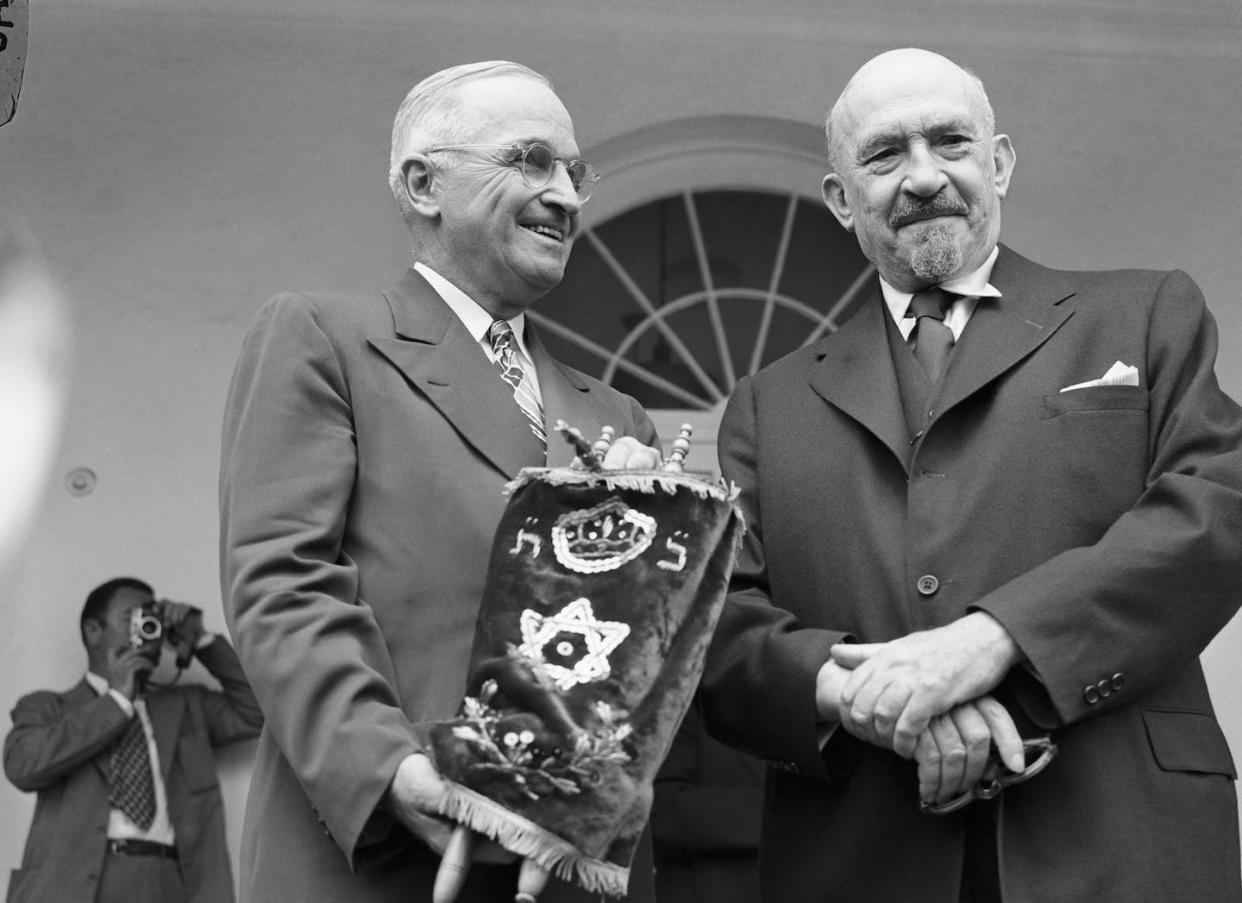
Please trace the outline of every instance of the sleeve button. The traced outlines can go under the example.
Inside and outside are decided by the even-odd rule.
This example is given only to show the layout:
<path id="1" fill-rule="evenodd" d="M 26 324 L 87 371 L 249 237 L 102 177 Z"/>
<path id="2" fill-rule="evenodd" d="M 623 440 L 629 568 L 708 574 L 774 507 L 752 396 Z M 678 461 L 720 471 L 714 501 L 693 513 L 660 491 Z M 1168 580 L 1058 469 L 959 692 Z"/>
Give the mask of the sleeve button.
<path id="1" fill-rule="evenodd" d="M 1083 695 L 1085 702 L 1089 705 L 1093 705 L 1099 702 L 1100 698 L 1099 688 L 1095 685 L 1088 685 L 1084 688 Z"/>

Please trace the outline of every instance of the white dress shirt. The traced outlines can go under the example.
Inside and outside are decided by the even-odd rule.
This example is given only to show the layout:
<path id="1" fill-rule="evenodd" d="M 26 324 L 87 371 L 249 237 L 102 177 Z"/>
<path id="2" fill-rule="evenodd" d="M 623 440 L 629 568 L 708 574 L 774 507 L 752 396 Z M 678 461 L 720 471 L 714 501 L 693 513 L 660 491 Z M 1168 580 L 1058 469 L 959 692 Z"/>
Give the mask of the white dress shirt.
<path id="1" fill-rule="evenodd" d="M 156 813 L 151 825 L 145 831 L 131 820 L 125 813 L 115 808 L 111 808 L 108 821 L 107 836 L 109 840 L 137 839 L 175 846 L 175 833 L 169 816 L 166 790 L 164 784 L 152 726 L 142 697 L 132 701 L 110 685 L 104 677 L 88 671 L 85 679 L 100 696 L 110 695 L 127 714 L 139 718 L 146 738 L 149 760 L 151 764 L 156 802 Z"/>
<path id="2" fill-rule="evenodd" d="M 952 331 L 955 341 L 959 340 L 967 322 L 981 298 L 1001 299 L 1002 293 L 989 283 L 989 279 L 998 255 L 998 246 L 994 248 L 981 267 L 970 273 L 958 276 L 939 284 L 938 288 L 960 295 L 946 313 L 944 323 Z M 907 341 L 917 322 L 916 318 L 906 316 L 913 294 L 896 289 L 880 277 L 881 287 L 885 302 L 903 338 Z"/>

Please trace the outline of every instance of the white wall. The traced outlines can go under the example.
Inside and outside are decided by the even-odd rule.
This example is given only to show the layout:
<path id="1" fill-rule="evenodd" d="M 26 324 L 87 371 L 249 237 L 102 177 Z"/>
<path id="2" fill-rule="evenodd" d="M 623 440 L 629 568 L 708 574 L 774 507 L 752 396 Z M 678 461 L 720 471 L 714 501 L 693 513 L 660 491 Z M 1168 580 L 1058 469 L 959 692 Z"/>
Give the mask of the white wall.
<path id="1" fill-rule="evenodd" d="M 1197 278 L 1216 313 L 1222 330 L 1221 380 L 1235 396 L 1242 396 L 1242 253 L 1239 15 L 1235 0 L 1214 0 L 1167 12 L 1157 3 L 954 0 L 929 6 L 914 0 L 825 4 L 634 0 L 630 3 L 425 0 L 418 4 L 259 4 L 164 2 L 34 0 L 25 83 L 15 120 L 0 130 L 0 213 L 19 213 L 37 236 L 73 302 L 76 370 L 64 434 L 41 516 L 30 532 L 24 558 L 0 591 L 0 710 L 29 689 L 72 685 L 84 665 L 75 624 L 84 593 L 107 577 L 128 572 L 149 579 L 161 593 L 205 607 L 209 624 L 222 629 L 217 576 L 215 491 L 219 426 L 230 369 L 253 311 L 268 295 L 287 288 L 387 287 L 405 266 L 401 231 L 384 180 L 391 115 L 410 84 L 441 66 L 472 59 L 514 57 L 550 74 L 573 113 L 584 149 L 650 124 L 709 114 L 761 115 L 814 124 L 854 68 L 876 51 L 913 42 L 941 50 L 979 71 L 1019 155 L 1004 237 L 1021 251 L 1054 266 L 1181 266 Z M 1242 753 L 1242 624 L 1236 619 L 1206 653 L 1216 701 L 1236 753 Z M 0 871 L 17 864 L 34 800 L 0 781 Z M 221 759 L 235 855 L 250 749 L 244 746 Z M 58 481 L 79 464 L 96 470 L 99 488 L 86 498 L 72 498 Z"/>

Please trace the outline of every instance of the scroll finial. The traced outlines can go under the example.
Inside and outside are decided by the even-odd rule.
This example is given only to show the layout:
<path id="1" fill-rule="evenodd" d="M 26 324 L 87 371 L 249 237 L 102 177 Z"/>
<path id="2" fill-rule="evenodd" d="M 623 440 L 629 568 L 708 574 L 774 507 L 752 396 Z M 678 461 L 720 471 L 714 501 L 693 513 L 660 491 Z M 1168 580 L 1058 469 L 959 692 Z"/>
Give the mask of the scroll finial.
<path id="1" fill-rule="evenodd" d="M 615 429 L 608 425 L 602 427 L 600 437 L 592 444 L 592 450 L 597 460 L 601 462 L 603 461 L 612 445 L 615 437 Z"/>
<path id="2" fill-rule="evenodd" d="M 688 423 L 682 423 L 678 437 L 672 442 L 670 456 L 663 466 L 664 471 L 681 473 L 684 469 L 684 461 L 690 449 L 690 439 L 693 433 L 693 426 Z"/>
<path id="3" fill-rule="evenodd" d="M 578 429 L 570 426 L 564 421 L 558 419 L 553 426 L 574 449 L 577 461 L 586 469 L 597 472 L 602 470 L 601 460 L 596 456 L 592 446 L 587 443 Z"/>

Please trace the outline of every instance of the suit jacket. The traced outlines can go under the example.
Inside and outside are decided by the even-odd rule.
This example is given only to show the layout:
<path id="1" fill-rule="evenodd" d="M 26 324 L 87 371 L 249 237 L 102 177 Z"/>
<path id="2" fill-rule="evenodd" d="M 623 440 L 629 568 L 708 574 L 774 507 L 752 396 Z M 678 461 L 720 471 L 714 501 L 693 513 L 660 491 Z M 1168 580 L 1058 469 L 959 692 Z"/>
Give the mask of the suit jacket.
<path id="1" fill-rule="evenodd" d="M 671 903 L 755 903 L 758 898 L 758 863 L 764 768 L 760 760 L 723 745 L 707 734 L 696 702 L 686 714 L 655 781 L 651 823 L 656 864 L 657 899 Z"/>
<path id="2" fill-rule="evenodd" d="M 13 726 L 4 743 L 4 768 L 9 780 L 21 790 L 39 794 L 20 869 L 13 871 L 8 892 L 8 903 L 90 903 L 94 900 L 106 855 L 106 834 L 110 809 L 107 778 L 110 750 L 130 721 L 111 696 L 100 696 L 84 679 L 65 693 L 42 691 L 20 698 L 12 714 Z M 150 692 L 145 698 L 154 735 L 187 898 L 194 903 L 225 903 L 234 899 L 234 888 L 226 844 L 223 803 L 211 748 L 257 735 L 262 718 L 233 649 L 221 637 L 195 653 L 223 688 L 221 692 L 190 684 Z"/>
<path id="3" fill-rule="evenodd" d="M 913 444 L 904 421 L 879 293 L 836 333 L 740 383 L 725 412 L 720 437 L 722 470 L 739 484 L 750 531 L 703 679 L 708 727 L 726 741 L 771 760 L 761 868 L 768 901 L 957 901 L 964 817 L 919 814 L 914 764 L 845 736 L 820 753 L 812 703 L 816 673 L 837 640 L 884 641 L 983 609 L 1007 627 L 1026 659 L 1001 687 L 1007 702 L 1031 730 L 1051 730 L 1061 751 L 1044 774 L 1004 792 L 1000 808 L 1000 865 L 1006 901 L 1236 901 L 1242 898 L 1233 763 L 1210 702 L 1197 655 L 1238 608 L 1242 585 L 1242 414 L 1215 381 L 1216 329 L 1196 285 L 1182 272 L 1057 272 L 1002 249 L 990 280 L 1005 297 L 980 302 L 955 349 L 923 435 Z M 1058 390 L 1100 376 L 1117 360 L 1137 367 L 1140 385 Z"/>
<path id="4" fill-rule="evenodd" d="M 263 306 L 241 352 L 225 414 L 221 479 L 222 577 L 230 623 L 241 658 L 267 716 L 247 806 L 241 872 L 242 898 L 257 901 L 428 899 L 437 859 L 379 807 L 400 760 L 422 748 L 415 725 L 452 716 L 460 704 L 493 535 L 506 501 L 502 487 L 524 466 L 544 465 L 544 457 L 508 387 L 457 317 L 418 273 L 411 269 L 396 287 L 382 294 L 284 294 Z M 536 367 L 548 423 L 561 418 L 592 436 L 605 424 L 652 444 L 655 430 L 637 402 L 553 360 L 528 322 L 527 345 Z M 462 900 L 512 899 L 514 870 L 475 866 Z M 550 430 L 547 464 L 568 464 L 572 449 Z"/>

